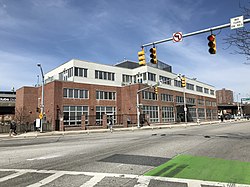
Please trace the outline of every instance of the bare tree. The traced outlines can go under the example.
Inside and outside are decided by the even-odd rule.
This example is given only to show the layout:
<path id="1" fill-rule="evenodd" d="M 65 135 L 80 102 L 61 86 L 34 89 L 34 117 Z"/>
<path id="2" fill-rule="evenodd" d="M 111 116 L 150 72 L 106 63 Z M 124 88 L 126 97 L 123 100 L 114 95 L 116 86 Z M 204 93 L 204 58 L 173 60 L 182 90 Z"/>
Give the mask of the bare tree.
<path id="1" fill-rule="evenodd" d="M 245 27 L 237 29 L 235 31 L 224 39 L 225 40 L 227 44 L 229 44 L 228 48 L 232 46 L 236 47 L 235 54 L 240 54 L 245 55 L 247 60 L 250 60 L 250 30 Z M 244 18 L 245 19 L 250 17 L 250 2 L 247 3 L 247 4 L 243 6 L 239 3 L 239 6 L 242 11 Z"/>
<path id="2" fill-rule="evenodd" d="M 25 115 L 24 109 L 20 107 L 21 108 L 16 108 L 15 113 L 15 117 L 17 121 L 18 124 L 23 124 L 27 121 L 28 115 Z"/>

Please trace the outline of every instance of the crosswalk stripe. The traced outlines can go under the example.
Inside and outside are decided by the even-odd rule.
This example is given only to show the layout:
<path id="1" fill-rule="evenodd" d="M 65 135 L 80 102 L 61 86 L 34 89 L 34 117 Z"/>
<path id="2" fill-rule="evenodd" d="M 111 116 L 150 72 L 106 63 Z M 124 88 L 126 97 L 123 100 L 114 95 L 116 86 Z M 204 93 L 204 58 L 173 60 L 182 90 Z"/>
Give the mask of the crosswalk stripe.
<path id="1" fill-rule="evenodd" d="M 49 183 L 62 176 L 67 173 L 63 172 L 60 172 L 60 171 L 56 173 L 38 182 L 28 186 L 29 187 L 39 187 Z"/>
<path id="2" fill-rule="evenodd" d="M 100 174 L 93 176 L 91 179 L 79 187 L 93 187 L 104 178 L 105 178 L 105 175 L 98 175 Z"/>
<path id="3" fill-rule="evenodd" d="M 26 173 L 25 171 L 19 171 L 19 172 L 11 174 L 7 176 L 0 178 L 0 182 L 3 182 L 8 180 L 22 175 Z"/>
<path id="4" fill-rule="evenodd" d="M 152 176 L 148 176 L 129 174 L 106 173 L 91 172 L 71 171 L 46 170 L 24 169 L 0 169 L 1 172 L 11 172 L 9 171 L 16 172 L 16 173 L 0 178 L 0 182 L 4 182 L 5 181 L 22 175 L 26 173 L 42 173 L 51 174 L 50 176 L 36 183 L 30 185 L 29 187 L 38 187 L 49 183 L 66 174 L 69 175 L 82 175 L 91 176 L 92 178 L 88 181 L 84 183 L 81 187 L 92 187 L 102 180 L 103 178 L 108 177 L 122 178 L 137 179 L 137 184 L 133 187 L 148 187 L 151 180 L 155 180 L 168 182 L 185 183 L 190 187 L 200 187 L 201 185 L 214 186 L 224 186 L 245 187 L 250 187 L 250 185 L 244 184 L 231 184 L 223 182 L 219 182 L 207 181 L 189 179 L 173 178 L 164 177 Z"/>

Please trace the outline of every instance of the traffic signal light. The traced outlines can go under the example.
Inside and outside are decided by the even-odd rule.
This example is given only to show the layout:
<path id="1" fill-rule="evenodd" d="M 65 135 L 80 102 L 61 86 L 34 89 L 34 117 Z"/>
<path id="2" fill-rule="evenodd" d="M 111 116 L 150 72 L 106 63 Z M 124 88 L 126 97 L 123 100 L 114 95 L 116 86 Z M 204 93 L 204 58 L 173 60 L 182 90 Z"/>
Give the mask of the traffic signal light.
<path id="1" fill-rule="evenodd" d="M 154 88 L 154 93 L 157 94 L 158 94 L 158 87 L 156 85 Z"/>
<path id="2" fill-rule="evenodd" d="M 156 48 L 154 47 L 150 49 L 150 54 L 151 52 L 150 57 L 151 58 L 150 62 L 154 64 L 157 64 L 157 59 Z"/>
<path id="3" fill-rule="evenodd" d="M 185 77 L 181 77 L 181 87 L 186 87 L 186 78 Z"/>
<path id="4" fill-rule="evenodd" d="M 41 112 L 41 108 L 37 107 L 36 110 L 36 112 L 40 113 Z"/>
<path id="5" fill-rule="evenodd" d="M 139 65 L 142 66 L 146 65 L 146 61 L 144 49 L 142 49 L 142 50 L 138 52 Z"/>
<path id="6" fill-rule="evenodd" d="M 216 39 L 215 35 L 212 34 L 207 37 L 207 38 L 209 41 L 208 45 L 209 47 L 209 53 L 212 54 L 216 54 Z"/>

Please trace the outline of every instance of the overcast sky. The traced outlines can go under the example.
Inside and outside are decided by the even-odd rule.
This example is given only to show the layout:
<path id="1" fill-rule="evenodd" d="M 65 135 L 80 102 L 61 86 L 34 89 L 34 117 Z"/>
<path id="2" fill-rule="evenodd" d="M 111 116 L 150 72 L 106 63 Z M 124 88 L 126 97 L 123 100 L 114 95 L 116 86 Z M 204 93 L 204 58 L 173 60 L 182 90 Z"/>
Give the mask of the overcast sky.
<path id="1" fill-rule="evenodd" d="M 17 89 L 23 86 L 31 86 L 37 84 L 37 76 L 41 72 L 36 63 L 41 63 L 45 73 L 71 59 L 80 59 L 105 64 L 114 64 L 125 59 L 137 61 L 137 54 L 142 44 L 156 41 L 171 37 L 174 32 L 188 33 L 224 24 L 229 23 L 231 18 L 236 17 L 242 14 L 239 5 L 239 0 L 157 0 L 37 0 L 0 0 L 0 90 L 9 90 L 13 87 Z M 212 85 L 217 89 L 227 88 L 244 97 L 250 97 L 250 65 L 242 64 L 247 62 L 245 56 L 235 55 L 232 48 L 228 49 L 223 40 L 227 35 L 234 32 L 228 28 L 213 32 L 217 35 L 217 55 L 208 54 L 207 37 L 209 33 L 184 38 L 182 42 L 175 43 L 171 41 L 157 45 L 158 59 L 172 66 L 174 73 L 181 73 L 187 76 Z M 240 0 L 242 5 L 250 5 L 249 0 Z M 150 46 L 146 50 L 148 55 Z M 244 26 L 249 28 L 250 23 Z"/>

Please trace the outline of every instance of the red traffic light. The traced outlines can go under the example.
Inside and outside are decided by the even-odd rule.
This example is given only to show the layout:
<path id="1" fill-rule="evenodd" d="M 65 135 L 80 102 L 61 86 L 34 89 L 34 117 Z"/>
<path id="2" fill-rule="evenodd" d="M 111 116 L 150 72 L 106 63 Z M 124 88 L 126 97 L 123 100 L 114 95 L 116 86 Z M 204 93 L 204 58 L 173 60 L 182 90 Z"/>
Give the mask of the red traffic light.
<path id="1" fill-rule="evenodd" d="M 207 39 L 211 42 L 213 42 L 215 39 L 215 35 L 212 34 L 208 36 Z"/>
<path id="2" fill-rule="evenodd" d="M 210 54 L 216 54 L 216 36 L 212 34 L 208 36 L 207 39 L 209 40 L 208 44 L 209 48 L 209 50 L 208 50 Z"/>

